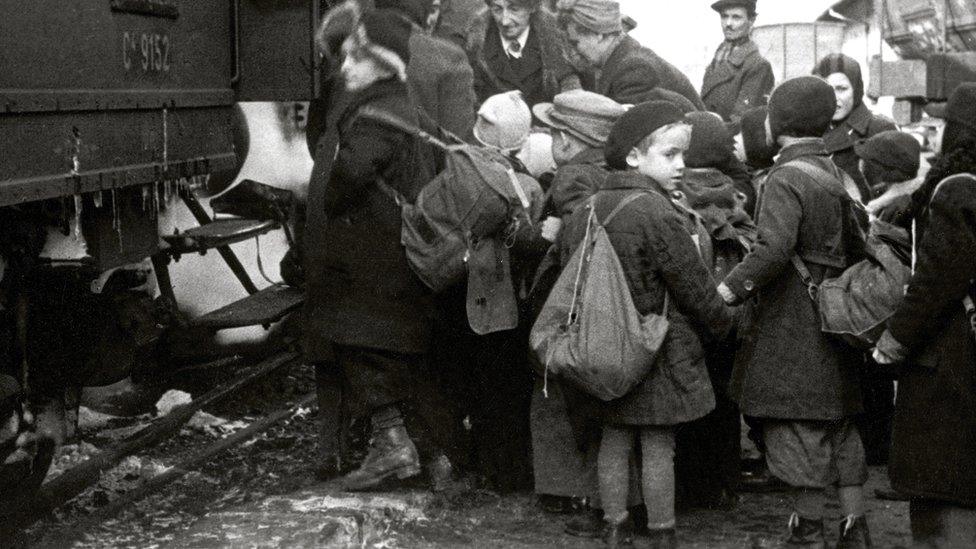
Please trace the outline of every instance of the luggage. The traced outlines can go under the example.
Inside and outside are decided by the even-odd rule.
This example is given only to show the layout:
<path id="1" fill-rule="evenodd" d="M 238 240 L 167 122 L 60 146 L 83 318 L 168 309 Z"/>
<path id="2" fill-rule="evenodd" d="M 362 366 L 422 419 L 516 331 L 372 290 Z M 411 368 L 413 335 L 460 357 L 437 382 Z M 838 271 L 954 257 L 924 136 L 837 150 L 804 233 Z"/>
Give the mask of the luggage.
<path id="1" fill-rule="evenodd" d="M 635 307 L 623 269 L 604 228 L 624 208 L 639 197 L 642 192 L 636 192 L 623 199 L 601 224 L 596 218 L 594 208 L 596 198 L 591 198 L 588 206 L 590 213 L 585 236 L 557 280 L 531 331 L 530 346 L 544 366 L 546 380 L 550 372 L 561 377 L 601 400 L 608 401 L 624 396 L 646 377 L 652 367 L 668 330 L 667 311 L 667 296 L 662 314 L 640 315 Z"/>
<path id="2" fill-rule="evenodd" d="M 364 107 L 358 115 L 384 123 L 417 137 L 445 153 L 443 169 L 421 189 L 414 203 L 409 203 L 392 188 L 380 181 L 380 188 L 399 203 L 402 217 L 401 240 L 412 271 L 436 294 L 467 280 L 467 316 L 472 330 L 480 335 L 516 328 L 518 321 L 518 310 L 511 272 L 509 246 L 522 223 L 532 223 L 528 212 L 530 205 L 527 194 L 508 160 L 500 153 L 492 149 L 460 143 L 450 145 L 419 128 L 375 108 Z"/>
<path id="3" fill-rule="evenodd" d="M 835 336 L 853 347 L 866 350 L 872 348 L 885 330 L 887 321 L 896 311 L 903 299 L 905 289 L 911 277 L 911 269 L 901 261 L 895 251 L 889 244 L 898 229 L 882 221 L 874 221 L 875 228 L 865 242 L 865 259 L 849 267 L 837 277 L 823 280 L 818 286 L 803 261 L 797 254 L 791 258 L 794 266 L 803 281 L 808 287 L 808 292 L 818 307 L 822 332 Z M 790 163 L 823 185 L 830 174 L 803 161 Z"/>

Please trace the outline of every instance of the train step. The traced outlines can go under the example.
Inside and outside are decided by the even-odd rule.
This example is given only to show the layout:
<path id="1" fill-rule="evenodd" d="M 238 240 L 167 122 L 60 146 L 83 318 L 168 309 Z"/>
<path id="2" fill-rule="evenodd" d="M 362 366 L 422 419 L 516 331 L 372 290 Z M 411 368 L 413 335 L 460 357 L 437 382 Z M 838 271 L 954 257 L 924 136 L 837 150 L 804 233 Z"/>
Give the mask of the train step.
<path id="1" fill-rule="evenodd" d="M 273 285 L 247 297 L 191 320 L 191 325 L 214 330 L 260 325 L 268 325 L 279 320 L 302 305 L 304 298 L 304 293 L 300 290 L 292 287 L 281 285 Z"/>
<path id="2" fill-rule="evenodd" d="M 166 251 L 172 255 L 201 252 L 211 249 L 247 240 L 267 233 L 278 228 L 278 223 L 270 220 L 256 220 L 237 218 L 226 218 L 217 220 L 170 235 L 161 236 L 169 246 Z"/>

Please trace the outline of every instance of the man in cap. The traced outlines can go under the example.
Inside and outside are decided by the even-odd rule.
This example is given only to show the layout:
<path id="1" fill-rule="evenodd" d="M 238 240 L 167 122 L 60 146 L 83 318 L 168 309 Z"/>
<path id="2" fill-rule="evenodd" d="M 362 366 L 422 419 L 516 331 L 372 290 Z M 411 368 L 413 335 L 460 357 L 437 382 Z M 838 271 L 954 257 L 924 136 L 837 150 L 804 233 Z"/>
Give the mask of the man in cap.
<path id="1" fill-rule="evenodd" d="M 570 0 L 559 4 L 570 44 L 580 58 L 596 75 L 589 90 L 608 97 L 622 104 L 636 104 L 651 100 L 670 99 L 662 96 L 662 91 L 679 94 L 689 101 L 696 109 L 704 110 L 704 105 L 697 91 L 686 76 L 675 67 L 625 33 L 621 16 L 619 3 L 613 0 Z"/>
<path id="2" fill-rule="evenodd" d="M 863 497 L 863 486 L 867 479 L 864 448 L 852 418 L 862 411 L 859 369 L 864 363 L 860 351 L 837 343 L 822 332 L 816 304 L 811 302 L 810 285 L 838 275 L 864 256 L 864 242 L 842 181 L 842 172 L 830 161 L 822 135 L 829 128 L 836 104 L 832 88 L 820 78 L 807 76 L 788 80 L 775 89 L 768 104 L 769 126 L 773 139 L 783 147 L 765 182 L 757 219 L 759 235 L 750 253 L 725 278 L 718 291 L 731 305 L 749 300 L 751 324 L 742 327 L 742 341 L 733 370 L 730 392 L 743 414 L 762 419 L 767 462 L 771 472 L 790 486 L 794 493 L 794 511 L 789 522 L 788 547 L 824 547 L 823 519 L 826 489 L 835 487 L 844 519 L 841 525 L 841 547 L 870 547 Z"/>
<path id="3" fill-rule="evenodd" d="M 724 120 L 737 123 L 747 109 L 765 104 L 774 84 L 774 75 L 770 64 L 759 52 L 750 35 L 757 16 L 755 0 L 719 0 L 710 7 L 720 14 L 725 39 L 716 52 L 712 62 L 706 69 L 701 93 L 702 99 L 708 110 L 719 114 Z"/>

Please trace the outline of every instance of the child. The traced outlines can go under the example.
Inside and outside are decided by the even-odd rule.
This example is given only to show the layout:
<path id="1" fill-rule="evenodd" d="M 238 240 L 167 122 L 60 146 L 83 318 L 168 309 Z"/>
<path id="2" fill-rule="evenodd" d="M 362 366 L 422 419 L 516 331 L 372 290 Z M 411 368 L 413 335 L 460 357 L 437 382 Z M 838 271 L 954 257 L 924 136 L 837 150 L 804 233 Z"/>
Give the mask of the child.
<path id="1" fill-rule="evenodd" d="M 892 130 L 883 132 L 855 144 L 854 150 L 859 159 L 859 168 L 874 198 L 866 204 L 868 212 L 875 217 L 887 221 L 897 221 L 909 207 L 911 194 L 920 187 L 922 181 L 916 180 L 920 167 L 921 147 L 918 141 L 910 135 L 899 131 Z"/>
<path id="2" fill-rule="evenodd" d="M 671 103 L 655 101 L 641 104 L 624 114 L 612 129 L 605 150 L 606 163 L 613 170 L 594 197 L 595 214 L 601 222 L 627 197 L 638 196 L 606 225 L 607 234 L 622 263 L 637 310 L 644 315 L 665 311 L 671 324 L 661 352 L 649 375 L 627 396 L 604 404 L 600 412 L 603 426 L 598 459 L 598 484 L 604 511 L 604 540 L 610 548 L 626 544 L 633 538 L 633 524 L 627 512 L 629 481 L 628 459 L 640 443 L 642 485 L 647 509 L 647 527 L 655 547 L 675 547 L 674 472 L 674 426 L 703 417 L 714 407 L 714 397 L 705 366 L 701 341 L 693 326 L 705 327 L 721 339 L 731 329 L 731 316 L 713 287 L 713 280 L 690 233 L 694 227 L 685 209 L 673 203 L 671 191 L 680 181 L 684 167 L 683 154 L 689 143 L 691 129 L 683 120 L 683 113 Z M 570 217 L 560 243 L 560 256 L 565 263 L 585 232 L 590 208 L 580 208 Z"/>

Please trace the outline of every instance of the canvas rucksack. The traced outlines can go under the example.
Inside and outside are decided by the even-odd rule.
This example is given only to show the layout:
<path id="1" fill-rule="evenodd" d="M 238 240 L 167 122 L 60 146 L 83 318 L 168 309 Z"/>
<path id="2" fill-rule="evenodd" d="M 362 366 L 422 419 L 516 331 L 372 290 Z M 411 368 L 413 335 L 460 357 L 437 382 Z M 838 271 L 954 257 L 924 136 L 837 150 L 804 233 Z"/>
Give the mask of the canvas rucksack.
<path id="1" fill-rule="evenodd" d="M 586 233 L 552 289 L 531 331 L 530 346 L 544 366 L 546 382 L 550 372 L 567 380 L 599 399 L 607 401 L 624 396 L 643 380 L 653 366 L 668 329 L 667 313 L 668 301 L 666 294 L 663 312 L 642 317 L 635 307 L 623 268 L 605 230 L 614 217 L 643 193 L 637 192 L 625 197 L 601 223 L 596 217 L 594 208 L 596 197 L 590 198 Z"/>
<path id="2" fill-rule="evenodd" d="M 455 143 L 449 144 L 414 125 L 373 107 L 363 107 L 358 115 L 396 128 L 420 139 L 444 152 L 444 168 L 422 188 L 414 202 L 410 203 L 383 182 L 379 182 L 380 188 L 396 200 L 402 211 L 401 241 L 411 268 L 432 291 L 439 293 L 468 278 L 467 310 L 469 322 L 475 333 L 482 334 L 515 328 L 518 320 L 518 309 L 509 263 L 510 241 L 522 223 L 531 223 L 528 212 L 529 199 L 510 163 L 501 153 L 489 148 L 473 146 L 454 138 Z"/>
<path id="3" fill-rule="evenodd" d="M 794 267 L 808 288 L 808 293 L 818 308 L 822 331 L 837 337 L 854 347 L 866 350 L 874 346 L 884 331 L 888 319 L 894 314 L 904 297 L 904 289 L 911 277 L 910 268 L 902 263 L 886 241 L 870 234 L 865 241 L 865 259 L 849 267 L 837 277 L 825 279 L 817 285 L 802 259 L 795 253 L 791 259 Z M 818 167 L 804 161 L 794 161 L 786 165 L 795 167 L 813 179 L 818 185 L 829 190 L 836 196 L 842 196 L 828 183 L 834 176 Z M 857 203 L 849 195 L 849 190 L 842 198 L 851 209 L 857 207 Z"/>

